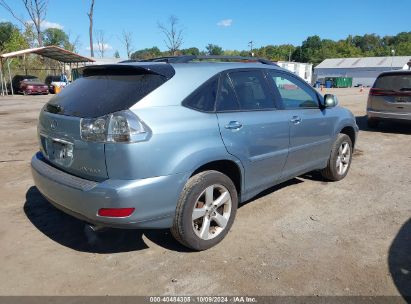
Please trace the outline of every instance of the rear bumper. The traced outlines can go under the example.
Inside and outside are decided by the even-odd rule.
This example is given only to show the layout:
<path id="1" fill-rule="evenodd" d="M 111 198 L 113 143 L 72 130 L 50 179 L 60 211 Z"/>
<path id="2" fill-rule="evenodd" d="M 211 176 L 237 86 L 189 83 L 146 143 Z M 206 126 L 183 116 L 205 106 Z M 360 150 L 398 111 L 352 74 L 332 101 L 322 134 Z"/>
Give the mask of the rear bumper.
<path id="1" fill-rule="evenodd" d="M 411 120 L 411 113 L 400 113 L 384 112 L 367 109 L 367 114 L 368 118 L 377 118 L 384 119 L 403 120 Z"/>
<path id="2" fill-rule="evenodd" d="M 49 92 L 48 88 L 46 89 L 27 89 L 22 92 L 24 92 L 29 95 L 32 94 L 48 94 Z"/>
<path id="3" fill-rule="evenodd" d="M 95 225 L 120 228 L 171 228 L 177 202 L 182 189 L 190 174 L 183 173 L 167 176 L 162 176 L 137 180 L 115 180 L 109 179 L 102 182 L 95 182 L 74 176 L 55 168 L 44 161 L 40 152 L 32 157 L 31 165 L 33 178 L 36 186 L 46 199 L 59 209 L 75 217 Z M 118 218 L 97 216 L 99 208 L 135 208 L 135 212 L 128 217 Z"/>

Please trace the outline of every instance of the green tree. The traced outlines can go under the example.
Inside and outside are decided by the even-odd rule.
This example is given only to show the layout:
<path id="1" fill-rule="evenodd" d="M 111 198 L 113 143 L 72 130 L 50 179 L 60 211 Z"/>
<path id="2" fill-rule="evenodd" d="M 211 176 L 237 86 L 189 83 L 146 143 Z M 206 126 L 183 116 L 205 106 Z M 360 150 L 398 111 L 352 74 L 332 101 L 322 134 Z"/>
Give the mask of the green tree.
<path id="1" fill-rule="evenodd" d="M 138 50 L 131 54 L 130 58 L 135 60 L 142 59 L 147 59 L 162 56 L 162 54 L 158 47 L 155 46 L 151 48 L 141 49 L 143 50 Z"/>
<path id="2" fill-rule="evenodd" d="M 192 48 L 183 49 L 180 51 L 181 55 L 200 55 L 200 53 L 199 49 L 195 47 L 190 47 Z"/>
<path id="3" fill-rule="evenodd" d="M 18 31 L 17 27 L 10 22 L 0 22 L 0 50 L 2 50 L 4 49 L 4 45 L 10 40 L 13 34 L 13 32 L 17 30 Z"/>
<path id="4" fill-rule="evenodd" d="M 114 54 L 114 58 L 120 58 L 120 55 L 118 50 L 116 50 Z"/>
<path id="5" fill-rule="evenodd" d="M 236 50 L 224 50 L 223 53 L 223 55 L 228 56 L 240 56 L 240 51 Z"/>
<path id="6" fill-rule="evenodd" d="M 320 37 L 316 35 L 315 36 L 311 36 L 309 37 L 302 43 L 300 53 L 300 61 L 305 62 L 310 62 L 314 64 L 316 64 L 320 63 L 323 59 L 324 58 L 322 54 L 322 41 Z"/>
<path id="7" fill-rule="evenodd" d="M 29 47 L 24 37 L 16 26 L 9 22 L 0 22 L 0 52 L 10 52 L 19 50 L 24 49 Z"/>
<path id="8" fill-rule="evenodd" d="M 407 56 L 411 54 L 411 42 L 402 42 L 398 44 L 394 47 L 395 53 L 396 55 L 401 56 Z"/>
<path id="9" fill-rule="evenodd" d="M 209 56 L 210 55 L 221 55 L 223 54 L 223 50 L 220 46 L 213 44 L 209 44 L 206 46 L 206 50 Z"/>
<path id="10" fill-rule="evenodd" d="M 57 28 L 49 28 L 43 31 L 43 42 L 45 46 L 48 46 L 53 45 L 63 47 L 69 43 L 69 38 L 67 34 L 62 30 Z"/>

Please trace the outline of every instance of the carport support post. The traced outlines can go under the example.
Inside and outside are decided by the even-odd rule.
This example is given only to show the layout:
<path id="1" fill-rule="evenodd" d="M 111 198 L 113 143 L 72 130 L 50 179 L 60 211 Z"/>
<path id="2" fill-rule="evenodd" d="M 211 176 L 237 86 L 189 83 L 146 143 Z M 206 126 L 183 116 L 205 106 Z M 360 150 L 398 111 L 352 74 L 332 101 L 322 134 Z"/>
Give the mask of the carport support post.
<path id="1" fill-rule="evenodd" d="M 23 58 L 25 71 L 25 75 L 27 76 L 27 65 L 26 54 L 23 54 Z"/>
<path id="2" fill-rule="evenodd" d="M 1 95 L 4 96 L 5 96 L 5 94 L 3 84 L 3 59 L 0 59 L 0 74 L 1 90 L 2 90 Z"/>
<path id="3" fill-rule="evenodd" d="M 12 59 L 8 60 L 8 71 L 10 82 L 10 86 L 12 94 L 13 97 L 14 95 L 14 89 L 13 89 L 11 76 L 10 69 L 10 63 Z"/>

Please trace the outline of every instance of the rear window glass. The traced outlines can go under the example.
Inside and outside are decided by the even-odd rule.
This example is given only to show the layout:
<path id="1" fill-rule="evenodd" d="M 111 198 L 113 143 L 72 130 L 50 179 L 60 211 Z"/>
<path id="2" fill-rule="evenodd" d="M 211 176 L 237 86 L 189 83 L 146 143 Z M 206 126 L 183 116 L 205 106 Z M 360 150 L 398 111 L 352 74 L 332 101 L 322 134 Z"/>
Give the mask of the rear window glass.
<path id="1" fill-rule="evenodd" d="M 101 116 L 118 111 L 128 109 L 151 92 L 167 81 L 166 77 L 155 74 L 143 74 L 125 75 L 118 74 L 114 75 L 97 75 L 80 78 L 69 85 L 51 99 L 47 105 L 46 110 L 52 112 L 66 115 L 82 117 L 96 117 Z"/>
<path id="2" fill-rule="evenodd" d="M 387 90 L 400 91 L 411 91 L 411 74 L 396 74 L 394 75 L 383 75 L 377 78 L 377 79 L 374 85 L 374 88 L 378 88 Z"/>

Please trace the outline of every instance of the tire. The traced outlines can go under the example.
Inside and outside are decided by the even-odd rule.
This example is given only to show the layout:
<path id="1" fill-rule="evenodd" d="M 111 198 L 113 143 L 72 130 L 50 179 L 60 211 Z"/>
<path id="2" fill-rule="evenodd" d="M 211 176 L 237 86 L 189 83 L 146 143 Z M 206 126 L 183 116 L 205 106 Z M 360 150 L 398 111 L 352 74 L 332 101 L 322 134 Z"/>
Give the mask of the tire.
<path id="1" fill-rule="evenodd" d="M 344 178 L 347 174 L 349 170 L 351 164 L 353 151 L 352 145 L 352 141 L 348 135 L 339 133 L 337 138 L 332 147 L 329 159 L 327 165 L 328 166 L 321 171 L 321 175 L 326 179 L 332 181 L 338 181 Z M 345 149 L 349 149 L 344 153 L 343 153 Z M 342 160 L 342 155 L 344 157 Z"/>
<path id="2" fill-rule="evenodd" d="M 237 191 L 231 179 L 225 175 L 217 171 L 210 170 L 199 173 L 189 179 L 186 184 L 181 194 L 176 208 L 176 212 L 171 232 L 175 239 L 185 246 L 198 251 L 209 249 L 219 243 L 227 234 L 233 223 L 237 209 L 238 203 L 238 196 Z M 199 217 L 193 220 L 194 216 Z"/>
<path id="3" fill-rule="evenodd" d="M 378 126 L 380 122 L 380 121 L 375 118 L 367 118 L 367 125 L 368 127 L 373 129 L 378 127 Z"/>

